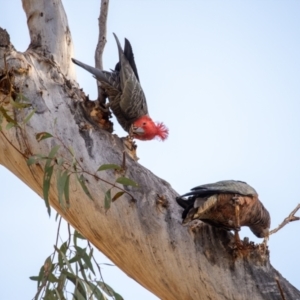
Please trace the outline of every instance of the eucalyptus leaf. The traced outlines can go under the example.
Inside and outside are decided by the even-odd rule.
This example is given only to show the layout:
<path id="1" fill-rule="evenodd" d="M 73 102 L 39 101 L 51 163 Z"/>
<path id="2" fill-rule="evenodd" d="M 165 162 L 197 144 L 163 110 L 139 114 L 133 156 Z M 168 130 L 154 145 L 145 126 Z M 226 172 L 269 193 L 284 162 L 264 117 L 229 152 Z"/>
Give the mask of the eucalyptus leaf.
<path id="1" fill-rule="evenodd" d="M 53 173 L 53 166 L 49 166 L 51 167 L 46 168 L 44 173 L 43 184 L 43 193 L 45 204 L 46 205 L 49 216 L 51 215 L 51 210 L 49 202 L 49 194 L 51 178 Z"/>
<path id="2" fill-rule="evenodd" d="M 29 276 L 30 280 L 34 281 L 38 281 L 39 280 L 39 276 L 30 276 L 30 278 Z"/>
<path id="3" fill-rule="evenodd" d="M 106 212 L 109 208 L 110 208 L 112 199 L 111 198 L 111 189 L 109 189 L 105 194 L 105 200 L 104 203 Z"/>
<path id="4" fill-rule="evenodd" d="M 80 234 L 76 229 L 74 232 L 74 236 L 77 238 L 81 238 L 80 239 L 86 240 L 86 238 Z"/>
<path id="5" fill-rule="evenodd" d="M 29 103 L 20 102 L 14 101 L 11 97 L 10 99 L 10 103 L 13 107 L 17 109 L 21 109 L 28 108 L 28 107 L 33 106 Z"/>
<path id="6" fill-rule="evenodd" d="M 91 260 L 91 259 L 86 252 L 86 249 L 81 248 L 77 246 L 75 246 L 75 248 L 78 254 L 79 254 L 83 261 L 86 265 L 92 272 L 95 276 L 95 274 Z"/>
<path id="7" fill-rule="evenodd" d="M 64 194 L 67 206 L 69 206 L 70 201 L 69 197 L 69 193 L 70 179 L 70 174 L 68 174 L 66 180 L 64 188 Z"/>
<path id="8" fill-rule="evenodd" d="M 101 171 L 111 169 L 119 170 L 122 169 L 119 165 L 113 164 L 104 164 L 100 166 L 97 171 Z"/>
<path id="9" fill-rule="evenodd" d="M 0 106 L 0 111 L 5 119 L 8 123 L 12 123 L 16 125 L 18 125 L 16 121 L 10 116 L 8 115 L 7 110 L 5 110 L 3 106 Z"/>
<path id="10" fill-rule="evenodd" d="M 110 296 L 114 296 L 116 294 L 115 292 L 109 285 L 102 281 L 97 281 L 98 286 L 107 294 Z M 117 295 L 119 295 L 118 293 Z M 121 298 L 122 300 L 122 297 Z"/>
<path id="11" fill-rule="evenodd" d="M 52 283 L 54 283 L 58 282 L 58 277 L 57 279 L 53 273 L 50 273 L 48 276 L 47 280 Z"/>
<path id="12" fill-rule="evenodd" d="M 86 181 L 85 177 L 81 174 L 79 177 L 77 176 L 79 182 L 85 194 L 92 200 L 93 200 L 93 199 L 87 187 L 85 181 L 86 183 Z"/>
<path id="13" fill-rule="evenodd" d="M 15 102 L 19 102 L 23 101 L 27 102 L 31 102 L 24 94 L 20 93 L 18 94 L 17 95 L 17 96 L 15 100 Z"/>
<path id="14" fill-rule="evenodd" d="M 138 184 L 134 181 L 126 177 L 120 177 L 115 181 L 118 183 L 122 184 L 126 186 L 131 186 L 138 187 Z"/>
<path id="15" fill-rule="evenodd" d="M 36 163 L 37 161 L 37 160 L 36 156 L 32 156 L 30 157 L 29 157 L 27 161 L 27 165 L 29 166 Z"/>
<path id="16" fill-rule="evenodd" d="M 113 202 L 122 196 L 124 193 L 123 191 L 119 191 L 121 192 L 117 192 L 112 199 L 112 203 Z"/>
<path id="17" fill-rule="evenodd" d="M 105 300 L 105 298 L 103 294 L 99 288 L 98 289 L 97 285 L 93 284 L 92 282 L 88 282 L 88 283 L 93 295 L 95 296 L 97 300 Z"/>
<path id="18" fill-rule="evenodd" d="M 57 183 L 58 197 L 60 205 L 64 208 L 64 192 L 67 179 L 68 175 L 68 171 L 64 171 L 62 172 L 59 170 L 58 169 Z"/>
<path id="19" fill-rule="evenodd" d="M 23 124 L 26 124 L 32 117 L 36 111 L 36 108 L 34 109 L 27 115 L 23 121 Z"/>
<path id="20" fill-rule="evenodd" d="M 76 278 L 76 276 L 66 256 L 60 249 L 55 246 L 54 247 L 58 253 L 60 253 L 62 257 L 64 262 L 65 262 L 68 268 L 71 273 L 71 275 L 75 276 Z"/>
<path id="21" fill-rule="evenodd" d="M 49 153 L 48 158 L 45 165 L 45 169 L 50 166 L 51 163 L 56 154 L 60 147 L 60 145 L 57 145 L 55 146 L 51 149 Z"/>
<path id="22" fill-rule="evenodd" d="M 14 123 L 11 122 L 7 123 L 6 128 L 6 130 L 12 129 L 11 128 L 16 126 Z"/>
<path id="23" fill-rule="evenodd" d="M 39 132 L 41 133 L 37 133 L 36 136 L 35 135 L 37 141 L 40 142 L 42 140 L 53 137 L 50 133 L 46 132 Z"/>

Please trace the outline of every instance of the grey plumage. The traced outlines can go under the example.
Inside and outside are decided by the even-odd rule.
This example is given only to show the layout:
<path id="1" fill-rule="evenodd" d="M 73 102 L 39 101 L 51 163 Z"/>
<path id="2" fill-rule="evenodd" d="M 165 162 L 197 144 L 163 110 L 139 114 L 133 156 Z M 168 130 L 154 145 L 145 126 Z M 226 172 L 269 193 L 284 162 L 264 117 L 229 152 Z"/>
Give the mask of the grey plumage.
<path id="1" fill-rule="evenodd" d="M 231 180 L 226 180 L 222 181 L 219 181 L 215 183 L 206 184 L 198 186 L 190 190 L 192 191 L 180 197 L 184 197 L 190 195 L 198 195 L 196 196 L 218 193 L 231 193 L 235 194 L 235 193 L 247 196 L 258 196 L 256 190 L 245 182 L 241 181 Z"/>
<path id="2" fill-rule="evenodd" d="M 130 128 L 134 121 L 145 115 L 148 115 L 148 111 L 146 99 L 144 93 L 140 84 L 138 75 L 131 46 L 128 40 L 125 41 L 125 49 L 123 50 L 116 35 L 114 33 L 118 49 L 119 61 L 114 70 L 110 72 L 101 70 L 87 65 L 75 59 L 72 59 L 73 62 L 94 75 L 98 81 L 100 81 L 109 99 L 109 105 L 118 121 L 125 131 L 129 132 Z"/>
<path id="3" fill-rule="evenodd" d="M 227 180 L 209 184 L 201 185 L 194 188 L 188 193 L 176 198 L 177 203 L 184 208 L 182 215 L 183 223 L 187 223 L 195 219 L 199 219 L 211 225 L 228 230 L 239 230 L 239 226 L 248 226 L 257 237 L 264 237 L 268 236 L 270 224 L 270 217 L 269 213 L 258 198 L 258 195 L 254 188 L 242 181 Z M 238 204 L 239 208 L 239 216 L 237 217 L 235 208 Z"/>

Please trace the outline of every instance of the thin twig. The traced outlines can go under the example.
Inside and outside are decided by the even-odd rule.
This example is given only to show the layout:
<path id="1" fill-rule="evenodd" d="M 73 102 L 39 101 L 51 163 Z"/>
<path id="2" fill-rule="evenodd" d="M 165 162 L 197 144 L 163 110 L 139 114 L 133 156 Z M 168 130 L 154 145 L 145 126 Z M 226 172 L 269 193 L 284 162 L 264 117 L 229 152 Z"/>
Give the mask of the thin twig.
<path id="1" fill-rule="evenodd" d="M 276 282 L 282 298 L 282 300 L 286 300 L 286 298 L 285 297 L 280 283 L 278 277 L 275 277 Z"/>
<path id="2" fill-rule="evenodd" d="M 300 220 L 300 217 L 295 216 L 295 214 L 300 208 L 300 204 L 298 204 L 294 210 L 290 213 L 288 217 L 286 217 L 280 225 L 274 229 L 270 231 L 269 235 L 276 233 L 278 231 L 286 225 L 291 222 Z"/>
<path id="3" fill-rule="evenodd" d="M 103 283 L 105 284 L 104 278 L 103 278 L 102 274 L 101 269 L 94 256 L 93 254 L 92 257 L 92 258 L 94 262 L 98 269 L 99 274 Z M 92 248 L 90 241 L 88 241 L 88 245 L 91 250 Z M 109 295 L 112 296 L 114 295 Z"/>
<path id="4" fill-rule="evenodd" d="M 102 59 L 105 46 L 107 41 L 106 37 L 107 33 L 107 18 L 108 14 L 109 0 L 101 0 L 100 13 L 99 20 L 98 18 L 99 32 L 98 43 L 96 48 L 95 55 L 95 60 L 96 68 L 103 70 L 103 61 Z M 100 103 L 104 104 L 105 102 L 105 95 L 101 87 L 101 83 L 97 80 L 98 94 L 98 99 Z"/>
<path id="5" fill-rule="evenodd" d="M 67 247 L 68 249 L 71 241 L 71 234 L 70 225 L 71 224 L 67 223 L 68 234 L 69 234 L 67 245 Z"/>
<path id="6" fill-rule="evenodd" d="M 124 189 L 116 185 L 116 183 L 112 183 L 99 177 L 98 176 L 87 171 L 82 170 L 81 172 L 91 176 L 98 180 L 99 180 L 112 186 L 112 188 L 116 188 L 123 192 L 129 196 L 133 199 L 134 199 L 133 195 Z"/>
<path id="7" fill-rule="evenodd" d="M 134 199 L 133 195 L 124 189 L 116 185 L 116 183 L 112 183 L 108 181 L 101 178 L 95 174 L 89 172 L 84 170 L 85 169 L 81 166 L 80 162 L 75 156 L 72 152 L 57 135 L 52 137 L 56 138 L 62 145 L 70 154 L 75 159 L 77 164 L 80 168 L 80 170 L 76 171 L 72 171 L 65 168 L 65 170 L 67 170 L 71 173 L 81 173 L 89 175 L 93 177 L 94 179 L 99 180 L 112 186 L 113 189 L 113 187 L 118 189 L 123 192 L 129 196 L 133 199 Z M 125 154 L 123 151 L 123 165 L 125 161 L 124 158 Z M 69 165 L 71 166 L 70 162 Z"/>

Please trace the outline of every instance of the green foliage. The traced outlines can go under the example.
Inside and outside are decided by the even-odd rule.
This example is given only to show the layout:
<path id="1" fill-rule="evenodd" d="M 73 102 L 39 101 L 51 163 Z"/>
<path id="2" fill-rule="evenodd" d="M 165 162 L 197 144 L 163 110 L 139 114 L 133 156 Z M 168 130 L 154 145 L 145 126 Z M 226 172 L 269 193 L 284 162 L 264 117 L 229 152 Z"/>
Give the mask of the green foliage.
<path id="1" fill-rule="evenodd" d="M 60 246 L 56 244 L 54 247 L 55 251 L 46 259 L 37 276 L 31 276 L 30 279 L 37 282 L 37 292 L 33 299 L 40 300 L 38 299 L 50 300 L 65 299 L 100 300 L 106 300 L 110 299 L 119 300 L 123 300 L 122 296 L 117 293 L 106 283 L 103 280 L 100 268 L 93 255 L 93 249 L 88 241 L 78 232 L 75 229 L 73 233 L 66 241 L 62 242 Z M 59 237 L 60 226 L 57 233 Z M 96 279 L 99 276 L 101 280 Z M 73 244 L 70 243 L 73 239 Z"/>
<path id="2" fill-rule="evenodd" d="M 26 104 L 26 102 L 29 103 L 31 102 L 30 99 L 27 98 L 24 94 L 20 93 L 18 94 L 17 95 L 17 96 L 15 100 L 15 102 L 19 103 L 23 103 Z"/>
<path id="3" fill-rule="evenodd" d="M 138 187 L 138 184 L 134 181 L 126 177 L 120 177 L 115 181 L 118 183 L 122 184 L 126 186 L 129 186 Z"/>
<path id="4" fill-rule="evenodd" d="M 43 195 L 45 203 L 49 215 L 50 217 L 51 211 L 51 210 L 49 202 L 49 193 L 52 175 L 53 173 L 54 166 L 52 163 L 55 156 L 60 147 L 58 144 L 51 149 L 46 161 L 44 172 L 43 185 Z"/>
<path id="5" fill-rule="evenodd" d="M 100 166 L 97 171 L 101 171 L 111 169 L 117 170 L 121 170 L 122 168 L 121 166 L 114 164 L 104 164 Z"/>
<path id="6" fill-rule="evenodd" d="M 111 198 L 111 189 L 110 189 L 106 191 L 105 196 L 105 201 L 104 199 L 105 207 L 106 212 L 110 207 L 112 199 Z"/>
<path id="7" fill-rule="evenodd" d="M 53 166 L 50 166 L 46 168 L 45 169 L 43 180 L 43 195 L 45 203 L 49 216 L 51 215 L 51 210 L 49 202 L 49 194 L 51 179 L 53 172 Z"/>
<path id="8" fill-rule="evenodd" d="M 83 190 L 88 197 L 92 200 L 93 200 L 93 199 L 87 187 L 86 183 L 86 179 L 83 175 L 82 173 L 79 177 L 78 175 L 77 178 Z"/>
<path id="9" fill-rule="evenodd" d="M 17 125 L 17 122 L 9 115 L 7 110 L 2 106 L 0 106 L 0 112 L 2 116 L 7 122 L 7 123 L 11 123 L 15 125 Z M 3 118 L 2 119 L 3 121 Z"/>
<path id="10" fill-rule="evenodd" d="M 120 198 L 120 197 L 126 193 L 132 197 L 133 200 L 133 196 L 124 190 L 115 185 L 117 184 L 115 183 L 119 183 L 125 186 L 129 186 L 138 187 L 138 184 L 134 181 L 126 177 L 122 176 L 121 176 L 117 178 L 115 182 L 112 186 L 119 189 L 121 190 L 112 197 L 111 196 L 112 188 L 108 189 L 105 194 L 104 201 L 104 206 L 106 211 L 111 208 L 111 203 L 115 201 Z M 121 171 L 125 172 L 124 167 L 114 164 L 103 164 L 96 170 L 99 171 L 110 170 Z M 115 173 L 119 173 L 121 172 L 117 172 Z"/>
<path id="11" fill-rule="evenodd" d="M 23 102 L 21 98 L 19 97 L 17 97 L 16 100 L 12 100 L 14 99 L 10 98 L 10 103 L 11 104 L 13 108 L 18 109 L 22 109 L 27 108 L 31 106 L 31 103 L 29 101 Z"/>
<path id="12" fill-rule="evenodd" d="M 112 203 L 113 202 L 122 196 L 125 192 L 123 191 L 119 191 L 121 192 L 117 192 L 112 199 Z"/>
<path id="13" fill-rule="evenodd" d="M 33 109 L 25 118 L 23 121 L 23 124 L 26 124 L 32 117 L 36 111 L 36 109 Z"/>
<path id="14" fill-rule="evenodd" d="M 4 119 L 6 120 L 7 124 L 5 128 L 8 130 L 14 127 L 18 127 L 21 128 L 21 126 L 19 125 L 24 125 L 29 121 L 36 111 L 36 109 L 31 110 L 28 115 L 24 118 L 20 124 L 15 120 L 14 116 L 13 115 L 13 111 L 17 111 L 26 109 L 32 106 L 29 99 L 24 96 L 22 93 L 18 94 L 16 98 L 14 100 L 9 94 L 6 98 L 6 100 L 0 103 L 0 130 L 2 130 L 2 123 Z M 7 104 L 11 104 L 8 107 Z"/>
<path id="15" fill-rule="evenodd" d="M 68 207 L 69 201 L 69 182 L 67 182 L 68 179 L 70 175 L 69 176 L 68 171 L 63 171 L 60 169 L 58 169 L 56 178 L 57 180 L 57 186 L 58 196 L 59 202 L 62 208 L 65 208 L 67 204 Z M 67 193 L 67 198 L 65 198 L 65 196 Z M 67 192 L 64 191 L 68 190 L 67 191 Z"/>
<path id="16" fill-rule="evenodd" d="M 53 137 L 50 133 L 46 132 L 39 132 L 41 133 L 37 133 L 36 136 L 36 140 L 39 142 L 42 140 Z"/>

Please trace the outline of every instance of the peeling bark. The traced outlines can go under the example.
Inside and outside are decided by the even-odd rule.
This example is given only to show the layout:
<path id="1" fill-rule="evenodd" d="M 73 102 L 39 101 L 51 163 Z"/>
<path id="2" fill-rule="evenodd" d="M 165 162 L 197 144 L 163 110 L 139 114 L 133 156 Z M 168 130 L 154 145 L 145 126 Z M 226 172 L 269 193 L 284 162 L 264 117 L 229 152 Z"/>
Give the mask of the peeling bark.
<path id="1" fill-rule="evenodd" d="M 139 184 L 139 188 L 120 186 L 133 195 L 135 202 L 125 194 L 115 202 L 106 214 L 104 207 L 104 193 L 112 186 L 106 182 L 114 183 L 117 175 L 112 171 L 101 172 L 100 177 L 104 180 L 96 180 L 94 176 L 86 175 L 88 187 L 94 200 L 90 200 L 73 178 L 70 184 L 70 208 L 63 210 L 59 203 L 55 180 L 53 180 L 50 191 L 51 206 L 129 276 L 162 299 L 231 299 L 282 299 L 275 277 L 277 278 L 286 299 L 300 299 L 300 293 L 271 266 L 268 251 L 260 247 L 245 243 L 245 248 L 240 250 L 232 246 L 232 234 L 203 224 L 189 230 L 181 225 L 181 209 L 175 202 L 176 193 L 167 182 L 159 178 L 138 163 L 128 157 L 126 161 L 127 170 L 125 175 Z M 0 29 L 0 100 L 3 107 L 12 111 L 19 124 L 33 108 L 14 110 L 6 100 L 10 96 L 14 97 L 20 92 L 29 99 L 36 112 L 27 124 L 18 128 L 14 127 L 0 132 L 0 163 L 12 172 L 42 197 L 43 191 L 42 187 L 43 169 L 42 164 L 28 166 L 26 162 L 30 155 L 39 153 L 47 155 L 54 145 L 61 145 L 58 155 L 67 159 L 73 159 L 68 149 L 72 147 L 79 164 L 87 173 L 94 174 L 99 166 L 105 163 L 122 164 L 123 152 L 123 143 L 119 137 L 91 125 L 86 119 L 80 105 L 85 97 L 74 80 L 75 74 L 70 59 L 72 52 L 72 44 L 65 14 L 60 0 L 23 0 L 24 9 L 27 15 L 31 43 L 26 53 L 19 53 L 12 47 L 5 31 Z M 35 134 L 43 131 L 51 133 L 56 137 L 37 142 Z"/>
<path id="2" fill-rule="evenodd" d="M 47 57 L 59 65 L 61 72 L 71 79 L 75 75 L 74 66 L 70 64 L 70 60 L 73 55 L 73 44 L 70 31 L 68 24 L 67 17 L 63 8 L 60 0 L 41 1 L 31 0 L 22 0 L 22 5 L 27 17 L 27 21 L 31 42 L 28 48 L 27 53 L 30 50 L 35 53 Z"/>

